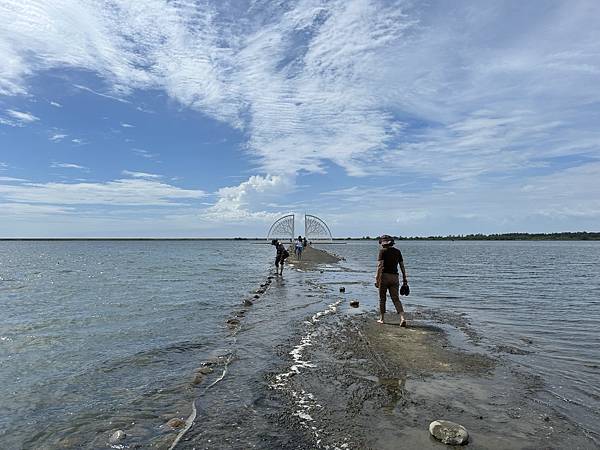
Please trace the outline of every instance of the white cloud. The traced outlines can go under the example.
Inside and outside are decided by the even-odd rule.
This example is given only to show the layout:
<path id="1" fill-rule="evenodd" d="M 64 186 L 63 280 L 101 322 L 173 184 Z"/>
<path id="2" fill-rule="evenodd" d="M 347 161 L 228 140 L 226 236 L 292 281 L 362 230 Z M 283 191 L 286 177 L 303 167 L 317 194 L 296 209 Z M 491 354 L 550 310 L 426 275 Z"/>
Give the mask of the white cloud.
<path id="1" fill-rule="evenodd" d="M 133 152 L 142 157 L 149 159 L 153 159 L 159 156 L 158 154 L 152 153 L 146 150 L 137 148 L 135 148 L 131 150 L 133 151 Z"/>
<path id="2" fill-rule="evenodd" d="M 70 141 L 75 144 L 80 145 L 86 144 L 86 141 L 83 139 L 79 138 L 75 138 Z"/>
<path id="3" fill-rule="evenodd" d="M 223 221 L 257 220 L 262 221 L 272 220 L 280 215 L 280 211 L 265 211 L 264 208 L 270 201 L 290 192 L 294 186 L 294 179 L 286 176 L 275 176 L 271 175 L 263 176 L 255 175 L 235 186 L 221 188 L 216 193 L 218 199 L 214 205 L 203 212 L 203 217 Z"/>
<path id="4" fill-rule="evenodd" d="M 164 177 L 161 175 L 142 172 L 138 172 L 126 170 L 123 170 L 122 173 L 123 175 L 128 176 L 135 178 L 159 179 Z"/>
<path id="5" fill-rule="evenodd" d="M 83 91 L 88 92 L 101 97 L 106 98 L 117 101 L 121 103 L 130 103 L 129 101 L 121 97 L 119 97 L 99 92 L 86 86 L 81 85 L 77 84 L 72 85 L 78 89 Z"/>
<path id="6" fill-rule="evenodd" d="M 24 123 L 31 123 L 39 120 L 39 118 L 30 113 L 26 112 L 23 112 L 10 109 L 7 109 L 6 112 L 11 117 L 19 122 Z"/>
<path id="7" fill-rule="evenodd" d="M 0 203 L 0 209 L 12 218 L 18 218 L 23 215 L 27 219 L 31 219 L 37 216 L 52 216 L 56 214 L 65 214 L 73 212 L 75 208 L 50 205 L 31 204 L 23 203 Z"/>
<path id="8" fill-rule="evenodd" d="M 50 101 L 49 103 L 53 106 L 58 108 L 62 108 L 62 104 L 59 103 L 54 101 Z"/>
<path id="9" fill-rule="evenodd" d="M 8 164 L 4 162 L 0 162 L 0 170 L 6 170 L 8 168 Z"/>
<path id="10" fill-rule="evenodd" d="M 27 181 L 29 180 L 19 178 L 9 177 L 0 176 L 0 181 L 11 182 L 22 182 Z"/>
<path id="11" fill-rule="evenodd" d="M 0 125 L 4 125 L 14 127 L 19 126 L 19 124 L 18 123 L 0 116 Z"/>
<path id="12" fill-rule="evenodd" d="M 69 163 L 63 163 L 53 162 L 50 167 L 55 168 L 67 168 L 78 169 L 87 170 L 87 168 L 83 166 L 77 164 Z"/>
<path id="13" fill-rule="evenodd" d="M 160 206 L 179 205 L 177 201 L 199 199 L 206 195 L 203 191 L 182 189 L 168 184 L 152 180 L 140 179 L 119 179 L 102 183 L 27 183 L 19 185 L 0 185 L 0 200 L 11 202 L 51 204 L 58 205 L 135 205 Z"/>
<path id="14" fill-rule="evenodd" d="M 69 136 L 66 134 L 56 133 L 49 137 L 49 140 L 55 142 L 60 142 L 60 141 Z"/>
<path id="15" fill-rule="evenodd" d="M 126 128 L 133 128 L 134 126 L 134 125 L 127 123 L 121 123 L 121 127 Z"/>

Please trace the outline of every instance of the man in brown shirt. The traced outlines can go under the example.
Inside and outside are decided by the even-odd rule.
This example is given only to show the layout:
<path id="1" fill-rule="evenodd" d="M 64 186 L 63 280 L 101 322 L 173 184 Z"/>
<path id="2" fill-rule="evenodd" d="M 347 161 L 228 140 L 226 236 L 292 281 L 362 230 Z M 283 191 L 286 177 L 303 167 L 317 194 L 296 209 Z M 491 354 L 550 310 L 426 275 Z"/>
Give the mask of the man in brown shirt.
<path id="1" fill-rule="evenodd" d="M 379 238 L 379 242 L 381 246 L 378 256 L 378 262 L 375 285 L 379 289 L 380 307 L 380 318 L 378 322 L 383 324 L 386 310 L 386 303 L 387 291 L 389 291 L 393 303 L 400 318 L 400 326 L 405 328 L 406 324 L 403 307 L 399 297 L 399 289 L 400 285 L 399 280 L 398 266 L 400 266 L 403 278 L 403 285 L 408 285 L 407 277 L 402 255 L 400 251 L 394 247 L 394 239 L 388 235 L 384 235 Z"/>

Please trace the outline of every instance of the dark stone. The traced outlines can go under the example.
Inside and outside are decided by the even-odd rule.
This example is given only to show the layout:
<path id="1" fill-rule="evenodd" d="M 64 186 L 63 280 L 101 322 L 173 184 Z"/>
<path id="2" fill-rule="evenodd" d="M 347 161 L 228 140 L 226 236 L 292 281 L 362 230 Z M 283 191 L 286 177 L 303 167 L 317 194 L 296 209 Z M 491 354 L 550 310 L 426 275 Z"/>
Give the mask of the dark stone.
<path id="1" fill-rule="evenodd" d="M 255 297 L 253 298 L 257 299 L 261 297 L 257 294 L 253 296 Z"/>
<path id="2" fill-rule="evenodd" d="M 212 373 L 214 371 L 211 367 L 205 366 L 203 366 L 196 369 L 195 370 L 196 373 L 199 373 L 204 375 Z"/>
<path id="3" fill-rule="evenodd" d="M 444 420 L 437 420 L 430 423 L 429 430 L 431 435 L 445 444 L 454 445 L 461 445 L 467 443 L 469 438 L 468 432 L 463 426 L 453 422 Z"/>
<path id="4" fill-rule="evenodd" d="M 251 300 L 245 299 L 243 303 L 245 307 L 246 306 L 252 306 L 253 304 L 253 302 Z"/>
<path id="5" fill-rule="evenodd" d="M 241 324 L 239 320 L 235 318 L 232 318 L 227 320 L 227 324 L 234 326 Z"/>
<path id="6" fill-rule="evenodd" d="M 360 307 L 359 306 L 359 301 L 357 300 L 353 300 L 349 302 L 350 306 L 356 308 Z"/>
<path id="7" fill-rule="evenodd" d="M 340 287 L 339 290 L 341 293 L 345 293 L 345 287 Z"/>
<path id="8" fill-rule="evenodd" d="M 180 428 L 185 425 L 185 421 L 179 418 L 171 418 L 167 423 L 168 426 L 172 428 Z"/>

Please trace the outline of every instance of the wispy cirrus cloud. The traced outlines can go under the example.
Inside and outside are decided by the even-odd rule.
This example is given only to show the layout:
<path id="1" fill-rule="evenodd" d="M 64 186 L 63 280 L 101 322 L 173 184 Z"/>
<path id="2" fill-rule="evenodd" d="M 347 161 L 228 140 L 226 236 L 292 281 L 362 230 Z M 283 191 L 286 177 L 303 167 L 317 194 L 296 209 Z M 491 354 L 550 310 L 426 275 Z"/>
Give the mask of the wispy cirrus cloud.
<path id="1" fill-rule="evenodd" d="M 49 138 L 50 141 L 55 142 L 59 142 L 63 140 L 68 136 L 67 134 L 59 133 L 53 133 Z"/>
<path id="2" fill-rule="evenodd" d="M 88 168 L 77 164 L 71 163 L 64 163 L 54 162 L 49 166 L 52 168 L 62 168 L 73 169 L 88 170 Z"/>
<path id="3" fill-rule="evenodd" d="M 11 109 L 7 109 L 5 112 L 6 114 L 5 118 L 0 116 L 0 124 L 6 125 L 14 127 L 21 127 L 31 123 L 39 120 L 39 118 L 32 114 L 28 112 L 24 112 Z"/>
<path id="4" fill-rule="evenodd" d="M 162 175 L 143 172 L 131 171 L 127 170 L 123 170 L 122 173 L 123 175 L 135 178 L 157 179 L 163 178 L 163 176 Z"/>
<path id="5" fill-rule="evenodd" d="M 0 201 L 31 204 L 70 205 L 151 206 L 174 206 L 186 201 L 202 198 L 206 195 L 203 191 L 183 189 L 159 181 L 143 179 L 119 179 L 113 181 L 94 183 L 87 182 L 71 183 L 24 183 L 17 185 L 0 185 Z"/>
<path id="6" fill-rule="evenodd" d="M 151 159 L 157 158 L 159 155 L 155 153 L 152 153 L 147 150 L 143 149 L 135 148 L 131 150 L 139 156 L 140 156 L 144 158 Z"/>
<path id="7" fill-rule="evenodd" d="M 16 111 L 17 110 L 8 109 L 6 111 L 9 116 L 18 121 L 24 123 L 29 123 L 34 122 L 39 120 L 39 118 L 32 114 L 28 112 Z"/>
<path id="8" fill-rule="evenodd" d="M 0 176 L 0 181 L 11 182 L 24 182 L 28 181 L 28 180 L 20 178 L 10 177 Z"/>
<path id="9" fill-rule="evenodd" d="M 34 218 L 40 216 L 52 216 L 56 214 L 66 214 L 74 212 L 74 207 L 67 207 L 51 205 L 46 205 L 22 203 L 0 203 L 0 209 L 10 215 L 11 219 L 19 218 L 22 216 L 27 219 Z"/>
<path id="10" fill-rule="evenodd" d="M 187 107 L 197 109 L 248 132 L 248 150 L 254 155 L 257 169 L 266 173 L 323 172 L 331 162 L 344 168 L 349 175 L 369 175 L 383 158 L 387 167 L 415 173 L 439 174 L 428 160 L 434 155 L 438 166 L 464 167 L 456 176 L 474 176 L 531 164 L 543 152 L 596 154 L 597 136 L 589 118 L 598 114 L 594 106 L 600 99 L 588 86 L 598 83 L 600 75 L 599 31 L 594 21 L 600 12 L 598 3 L 585 0 L 568 6 L 558 3 L 541 10 L 525 3 L 517 8 L 504 4 L 463 3 L 451 6 L 443 3 L 417 4 L 401 1 L 363 0 L 300 0 L 274 5 L 255 1 L 247 7 L 229 8 L 226 3 L 208 2 L 200 4 L 151 0 L 141 5 L 125 0 L 89 4 L 66 0 L 41 5 L 26 1 L 7 0 L 0 12 L 5 27 L 0 37 L 0 55 L 9 63 L 0 70 L 0 90 L 10 93 L 26 92 L 26 76 L 46 68 L 67 66 L 94 71 L 112 85 L 112 92 L 104 93 L 76 83 L 75 88 L 124 102 L 131 89 L 160 88 Z M 67 28 L 79 30 L 66 40 L 60 30 Z M 537 140 L 526 134 L 527 129 L 536 130 Z M 481 122 L 484 129 L 467 128 Z M 44 25 L 44 37 L 37 31 Z"/>

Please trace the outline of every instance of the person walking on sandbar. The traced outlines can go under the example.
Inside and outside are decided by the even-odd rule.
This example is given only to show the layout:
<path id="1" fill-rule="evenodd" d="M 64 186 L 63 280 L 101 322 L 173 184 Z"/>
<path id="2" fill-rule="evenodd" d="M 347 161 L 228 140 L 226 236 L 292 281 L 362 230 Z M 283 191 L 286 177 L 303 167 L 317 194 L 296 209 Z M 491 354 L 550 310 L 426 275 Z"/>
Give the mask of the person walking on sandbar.
<path id="1" fill-rule="evenodd" d="M 301 261 L 300 260 L 302 259 L 302 254 L 304 247 L 303 243 L 302 238 L 301 236 L 298 236 L 298 238 L 295 242 L 295 252 L 297 260 Z"/>
<path id="2" fill-rule="evenodd" d="M 271 243 L 273 245 L 276 247 L 276 260 L 275 258 L 276 274 L 281 275 L 283 274 L 284 262 L 289 256 L 289 252 L 288 251 L 283 244 L 276 239 L 273 239 Z"/>
<path id="3" fill-rule="evenodd" d="M 394 247 L 394 239 L 388 235 L 382 235 L 379 239 L 379 243 L 382 247 L 379 251 L 375 285 L 379 290 L 379 300 L 380 318 L 377 323 L 383 323 L 386 310 L 386 305 L 387 291 L 389 291 L 392 301 L 400 318 L 400 327 L 406 327 L 406 322 L 403 307 L 399 297 L 399 290 L 400 286 L 399 279 L 398 266 L 400 266 L 403 278 L 403 284 L 402 291 L 408 295 L 408 284 L 407 277 L 402 255 L 400 251 Z"/>

